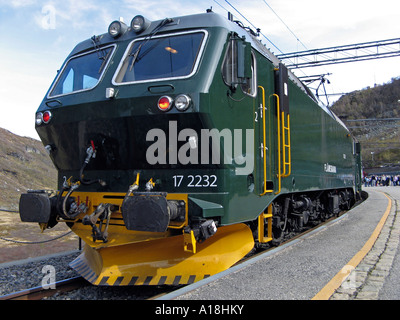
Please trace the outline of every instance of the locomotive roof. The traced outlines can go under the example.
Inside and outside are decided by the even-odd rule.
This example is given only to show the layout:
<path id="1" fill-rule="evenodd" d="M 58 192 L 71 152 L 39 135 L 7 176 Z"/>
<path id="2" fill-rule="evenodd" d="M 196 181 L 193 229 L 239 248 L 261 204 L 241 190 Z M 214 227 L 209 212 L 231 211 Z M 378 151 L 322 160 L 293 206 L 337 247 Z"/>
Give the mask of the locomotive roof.
<path id="1" fill-rule="evenodd" d="M 167 24 L 157 33 L 160 34 L 173 31 L 183 30 L 205 28 L 220 27 L 236 32 L 240 37 L 245 36 L 247 41 L 252 42 L 253 46 L 257 49 L 257 44 L 254 43 L 255 38 L 250 36 L 248 32 L 237 24 L 225 18 L 218 14 L 211 12 L 207 13 L 197 14 L 171 18 L 173 22 Z M 156 26 L 158 26 L 163 20 L 152 21 L 149 27 L 144 31 L 138 34 L 129 30 L 124 34 L 116 39 L 111 36 L 107 33 L 102 34 L 97 37 L 100 41 L 102 45 L 111 43 L 120 42 L 146 37 L 152 33 Z M 71 53 L 70 56 L 89 49 L 93 48 L 93 42 L 91 39 L 87 39 L 76 46 Z M 265 47 L 266 52 L 262 53 L 268 56 L 269 59 L 274 62 L 279 63 L 279 60 L 270 52 Z M 256 42 L 260 42 L 257 39 Z"/>
<path id="2" fill-rule="evenodd" d="M 281 62 L 257 37 L 234 21 L 225 18 L 220 15 L 213 12 L 204 13 L 177 17 L 172 18 L 172 22 L 165 25 L 158 33 L 159 34 L 173 31 L 194 29 L 218 27 L 224 28 L 230 31 L 236 32 L 241 37 L 245 37 L 247 41 L 251 43 L 252 47 L 274 64 L 277 68 Z M 91 49 L 97 45 L 104 45 L 127 41 L 130 41 L 136 38 L 142 38 L 150 35 L 153 31 L 164 19 L 156 21 L 152 21 L 149 27 L 138 35 L 129 28 L 127 32 L 118 38 L 116 39 L 107 33 L 105 33 L 96 37 L 95 36 L 80 43 L 73 49 L 68 58 L 78 53 Z M 304 92 L 312 99 L 320 105 L 320 107 L 337 120 L 339 119 L 333 114 L 331 110 L 324 105 L 321 101 L 317 100 L 305 84 L 301 81 L 288 69 L 290 79 Z M 95 38 L 98 43 L 94 43 Z"/>
<path id="3" fill-rule="evenodd" d="M 268 59 L 277 67 L 281 61 L 262 44 L 260 40 L 259 40 L 247 30 L 239 26 L 236 22 L 228 20 L 220 15 L 213 12 L 206 12 L 208 13 L 197 14 L 178 17 L 174 17 L 172 22 L 165 25 L 158 33 L 159 34 L 173 31 L 215 27 L 221 27 L 235 32 L 241 37 L 245 37 L 247 41 L 251 43 L 253 48 Z M 101 45 L 109 44 L 132 40 L 135 38 L 142 38 L 150 35 L 153 31 L 163 20 L 156 21 L 152 21 L 149 27 L 144 31 L 138 35 L 130 30 L 118 38 L 116 39 L 111 36 L 107 33 L 98 36 L 97 39 Z M 69 55 L 69 57 L 81 52 L 91 49 L 94 47 L 93 37 L 78 44 Z M 315 100 L 311 93 L 307 91 L 307 90 L 303 83 L 293 74 L 289 70 L 290 78 L 300 87 Z"/>

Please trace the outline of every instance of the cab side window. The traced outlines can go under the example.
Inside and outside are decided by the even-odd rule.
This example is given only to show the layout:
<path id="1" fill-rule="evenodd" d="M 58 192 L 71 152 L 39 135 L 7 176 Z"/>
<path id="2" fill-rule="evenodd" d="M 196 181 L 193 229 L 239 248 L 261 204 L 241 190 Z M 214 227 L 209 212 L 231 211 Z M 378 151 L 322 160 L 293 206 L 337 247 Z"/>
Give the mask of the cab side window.
<path id="1" fill-rule="evenodd" d="M 249 78 L 244 78 L 244 79 L 241 84 L 241 88 L 244 93 L 253 97 L 255 97 L 257 92 L 256 70 L 256 63 L 254 54 L 252 51 L 251 56 L 251 77 Z"/>
<path id="2" fill-rule="evenodd" d="M 225 83 L 228 86 L 234 91 L 240 86 L 241 90 L 246 94 L 250 96 L 255 97 L 257 93 L 256 68 L 256 61 L 254 53 L 251 50 L 250 44 L 245 42 L 239 38 L 232 38 L 229 42 L 222 67 L 222 76 Z"/>
<path id="3" fill-rule="evenodd" d="M 238 83 L 237 74 L 237 49 L 235 45 L 234 45 L 236 41 L 232 39 L 229 42 L 224 60 L 222 68 L 222 73 L 223 79 L 226 85 L 230 86 L 234 86 Z"/>

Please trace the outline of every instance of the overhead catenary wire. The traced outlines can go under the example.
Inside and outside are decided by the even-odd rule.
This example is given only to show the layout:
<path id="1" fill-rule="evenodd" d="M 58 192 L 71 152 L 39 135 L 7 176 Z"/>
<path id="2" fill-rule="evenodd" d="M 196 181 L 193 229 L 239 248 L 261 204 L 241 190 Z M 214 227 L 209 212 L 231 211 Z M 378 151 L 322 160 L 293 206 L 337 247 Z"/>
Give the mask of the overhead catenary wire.
<path id="1" fill-rule="evenodd" d="M 244 19 L 255 29 L 257 30 L 258 28 L 252 23 L 237 9 L 227 0 L 224 1 L 233 9 Z M 284 54 L 268 37 L 261 32 L 259 33 L 274 47 L 282 54 Z"/>
<path id="2" fill-rule="evenodd" d="M 267 2 L 266 0 L 262 0 L 264 3 L 273 13 L 282 23 L 295 38 L 299 44 L 300 43 L 306 50 L 310 50 L 307 47 L 300 39 L 291 29 L 288 25 Z M 305 75 L 307 74 L 302 70 L 299 71 Z M 326 97 L 328 98 L 328 96 L 330 95 L 325 92 Z M 289 58 L 288 60 L 293 64 L 293 63 Z M 327 75 L 329 75 L 327 71 L 326 70 Z M 322 82 L 323 78 L 321 78 L 321 80 Z M 317 95 L 318 95 L 318 91 L 317 91 Z M 313 90 L 317 90 L 318 89 L 315 89 Z M 329 106 L 329 101 L 328 104 Z"/>
<path id="3" fill-rule="evenodd" d="M 309 49 L 306 46 L 299 38 L 289 27 L 284 21 L 276 12 L 267 2 L 266 0 L 262 0 L 265 4 L 284 25 L 289 31 L 303 47 L 307 50 Z"/>
<path id="4" fill-rule="evenodd" d="M 251 26 L 261 35 L 274 47 L 282 54 L 280 55 L 285 55 L 280 48 L 271 41 L 266 35 L 262 33 L 258 27 L 257 27 L 248 19 L 233 5 L 227 0 L 224 1 L 242 18 Z M 271 7 L 265 2 L 266 5 L 273 11 L 275 15 L 277 15 L 279 19 L 289 30 L 295 37 L 305 48 L 307 48 L 301 40 L 295 35 L 293 31 L 291 31 L 287 24 L 283 21 Z M 230 11 L 227 9 L 216 0 L 213 1 L 218 4 L 221 8 L 228 12 Z M 297 69 L 297 71 L 301 73 L 307 78 L 307 74 L 301 69 Z M 295 63 L 289 59 L 288 60 L 293 64 Z M 316 89 L 311 88 L 311 89 L 316 90 Z M 279 58 L 279 55 L 276 56 Z M 321 103 L 323 103 L 322 100 Z M 329 106 L 329 101 L 328 104 Z"/>

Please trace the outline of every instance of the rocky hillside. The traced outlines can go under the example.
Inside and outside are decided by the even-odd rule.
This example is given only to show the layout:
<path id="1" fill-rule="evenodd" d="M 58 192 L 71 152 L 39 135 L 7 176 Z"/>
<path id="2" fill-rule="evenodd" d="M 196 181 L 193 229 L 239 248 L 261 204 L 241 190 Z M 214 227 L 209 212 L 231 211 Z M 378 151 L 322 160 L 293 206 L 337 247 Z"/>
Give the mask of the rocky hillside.
<path id="1" fill-rule="evenodd" d="M 20 194 L 30 189 L 50 189 L 54 190 L 56 186 L 57 173 L 49 157 L 40 141 L 30 138 L 18 136 L 4 129 L 0 128 L 0 208 L 4 208 L 14 210 L 18 209 L 18 205 Z"/>
<path id="2" fill-rule="evenodd" d="M 362 154 L 363 162 L 365 167 L 393 166 L 400 164 L 400 78 L 393 78 L 390 83 L 352 92 L 343 96 L 332 106 L 332 110 L 342 119 L 356 137 L 362 143 Z"/>
<path id="3" fill-rule="evenodd" d="M 394 78 L 388 83 L 371 88 L 371 86 L 362 90 L 355 91 L 341 97 L 332 107 L 333 111 L 343 119 L 346 120 L 380 118 L 387 118 L 400 117 L 400 110 L 399 106 L 400 94 L 400 77 L 398 78 Z"/>

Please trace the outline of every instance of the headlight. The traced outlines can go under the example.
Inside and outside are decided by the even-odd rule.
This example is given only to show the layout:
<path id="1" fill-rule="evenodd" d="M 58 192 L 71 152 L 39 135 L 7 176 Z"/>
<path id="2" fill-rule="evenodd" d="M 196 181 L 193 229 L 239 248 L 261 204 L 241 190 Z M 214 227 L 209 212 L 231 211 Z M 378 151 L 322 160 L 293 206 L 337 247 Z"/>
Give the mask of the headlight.
<path id="1" fill-rule="evenodd" d="M 127 29 L 127 25 L 124 23 L 120 21 L 114 21 L 109 25 L 108 32 L 111 36 L 115 38 L 120 36 L 125 33 Z"/>
<path id="2" fill-rule="evenodd" d="M 188 96 L 184 94 L 180 94 L 182 95 L 177 96 L 175 100 L 175 107 L 180 111 L 185 111 L 189 107 L 191 102 L 191 98 Z"/>
<path id="3" fill-rule="evenodd" d="M 134 32 L 139 33 L 147 29 L 151 23 L 151 22 L 147 20 L 147 19 L 140 15 L 138 15 L 134 17 L 131 22 L 131 28 L 132 28 Z"/>
<path id="4" fill-rule="evenodd" d="M 38 124 L 38 126 L 42 124 L 43 122 L 43 114 L 41 112 L 37 112 L 39 113 L 36 113 L 36 116 L 35 120 L 37 126 Z"/>

